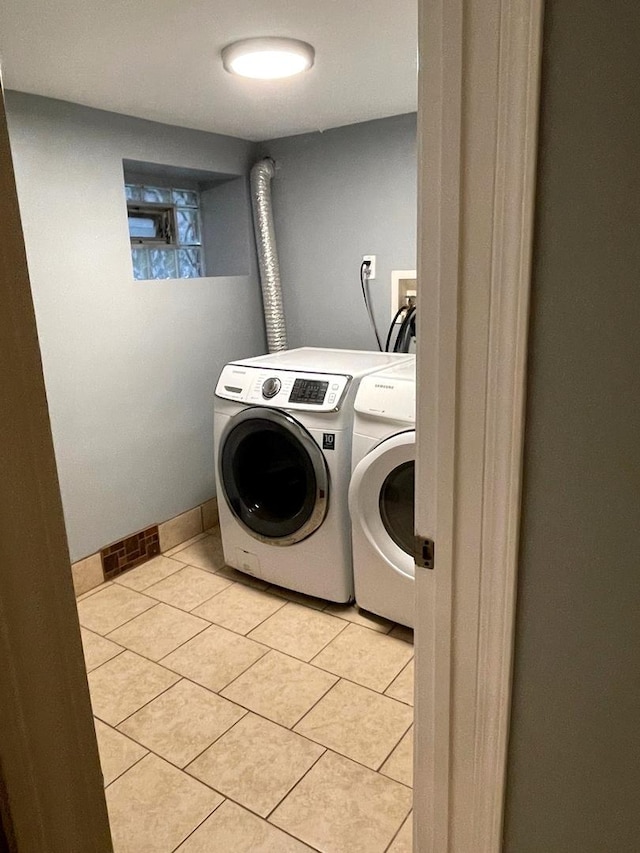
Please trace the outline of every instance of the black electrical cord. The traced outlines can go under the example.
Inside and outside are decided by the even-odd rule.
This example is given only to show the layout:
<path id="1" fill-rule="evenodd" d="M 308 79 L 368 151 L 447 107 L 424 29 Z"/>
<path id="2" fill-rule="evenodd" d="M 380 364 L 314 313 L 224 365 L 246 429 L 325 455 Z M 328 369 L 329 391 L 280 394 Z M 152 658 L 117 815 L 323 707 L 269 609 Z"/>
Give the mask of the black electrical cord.
<path id="1" fill-rule="evenodd" d="M 411 336 L 412 322 L 415 323 L 416 308 L 414 307 L 407 311 L 405 318 L 403 320 L 394 345 L 394 352 L 408 352 Z"/>
<path id="2" fill-rule="evenodd" d="M 367 294 L 365 283 L 364 270 L 370 268 L 370 263 L 366 261 L 363 261 L 360 268 L 360 280 L 364 302 L 371 325 L 374 332 L 379 350 L 383 351 L 381 342 Z"/>
<path id="3" fill-rule="evenodd" d="M 408 324 L 405 330 L 405 335 L 402 343 L 403 351 L 408 353 L 412 337 L 415 338 L 416 332 L 417 307 L 414 306 L 410 313 Z"/>
<path id="4" fill-rule="evenodd" d="M 409 310 L 407 306 L 401 306 L 397 311 L 390 325 L 387 336 L 385 344 L 385 352 L 389 352 L 389 349 L 394 328 L 396 324 L 398 318 L 403 311 Z"/>
<path id="5" fill-rule="evenodd" d="M 415 327 L 417 315 L 417 307 L 413 307 L 410 313 L 409 321 L 407 325 L 402 343 L 403 350 L 401 351 L 408 353 L 412 337 L 415 337 L 416 333 Z"/>

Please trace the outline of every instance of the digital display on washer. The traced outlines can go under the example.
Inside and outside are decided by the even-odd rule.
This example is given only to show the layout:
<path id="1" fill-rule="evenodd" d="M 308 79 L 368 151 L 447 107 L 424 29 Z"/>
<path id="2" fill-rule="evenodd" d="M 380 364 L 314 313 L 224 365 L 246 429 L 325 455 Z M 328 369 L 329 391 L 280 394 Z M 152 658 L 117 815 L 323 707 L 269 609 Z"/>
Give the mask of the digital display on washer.
<path id="1" fill-rule="evenodd" d="M 304 403 L 322 405 L 329 385 L 328 381 L 323 381 L 297 378 L 294 382 L 289 398 L 289 403 Z"/>

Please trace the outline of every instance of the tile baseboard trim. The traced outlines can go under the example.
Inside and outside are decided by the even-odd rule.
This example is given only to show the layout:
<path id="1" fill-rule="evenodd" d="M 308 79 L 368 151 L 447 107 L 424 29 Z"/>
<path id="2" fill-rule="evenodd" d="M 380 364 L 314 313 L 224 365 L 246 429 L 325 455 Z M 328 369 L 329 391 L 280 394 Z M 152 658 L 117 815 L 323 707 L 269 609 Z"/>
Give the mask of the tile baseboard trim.
<path id="1" fill-rule="evenodd" d="M 149 526 L 101 549 L 97 552 L 71 564 L 73 582 L 76 598 L 129 569 L 139 565 L 159 554 L 170 550 L 194 537 L 219 525 L 217 499 L 214 497 L 197 506 L 159 524 Z"/>

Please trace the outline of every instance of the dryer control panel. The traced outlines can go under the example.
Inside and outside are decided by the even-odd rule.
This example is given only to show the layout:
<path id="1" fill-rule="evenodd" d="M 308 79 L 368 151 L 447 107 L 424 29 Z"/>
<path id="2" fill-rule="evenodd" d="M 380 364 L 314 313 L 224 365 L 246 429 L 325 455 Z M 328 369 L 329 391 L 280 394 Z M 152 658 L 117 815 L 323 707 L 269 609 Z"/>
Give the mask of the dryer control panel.
<path id="1" fill-rule="evenodd" d="M 391 376 L 389 379 L 382 371 L 381 373 L 364 377 L 359 387 L 354 404 L 354 409 L 357 413 L 377 419 L 390 420 L 415 424 L 416 396 L 416 386 L 415 377 L 409 380 Z"/>
<path id="2" fill-rule="evenodd" d="M 339 410 L 352 378 L 351 376 L 340 374 L 329 374 L 229 364 L 222 371 L 216 389 L 216 396 L 224 399 L 235 400 L 250 405 L 263 405 L 276 408 L 301 411 L 333 412 Z"/>

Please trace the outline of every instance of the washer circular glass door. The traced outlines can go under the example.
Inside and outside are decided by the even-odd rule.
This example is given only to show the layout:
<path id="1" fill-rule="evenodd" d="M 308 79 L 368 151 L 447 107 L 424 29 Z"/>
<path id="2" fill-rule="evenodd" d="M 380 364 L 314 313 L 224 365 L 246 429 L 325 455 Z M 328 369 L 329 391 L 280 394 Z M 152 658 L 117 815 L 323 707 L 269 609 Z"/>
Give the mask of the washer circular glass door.
<path id="1" fill-rule="evenodd" d="M 273 409 L 252 406 L 230 419 L 221 437 L 219 457 L 219 471 L 225 498 L 232 512 L 244 529 L 257 539 L 279 545 L 290 545 L 305 539 L 322 524 L 328 509 L 329 479 L 326 461 L 319 447 L 305 428 L 288 414 Z"/>
<path id="2" fill-rule="evenodd" d="M 413 554 L 414 522 L 415 430 L 409 430 L 383 440 L 364 456 L 353 471 L 349 492 L 349 503 L 353 525 L 359 525 L 370 543 L 386 560 L 394 570 L 411 577 L 415 575 Z"/>

